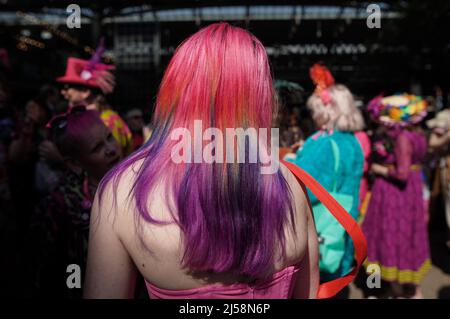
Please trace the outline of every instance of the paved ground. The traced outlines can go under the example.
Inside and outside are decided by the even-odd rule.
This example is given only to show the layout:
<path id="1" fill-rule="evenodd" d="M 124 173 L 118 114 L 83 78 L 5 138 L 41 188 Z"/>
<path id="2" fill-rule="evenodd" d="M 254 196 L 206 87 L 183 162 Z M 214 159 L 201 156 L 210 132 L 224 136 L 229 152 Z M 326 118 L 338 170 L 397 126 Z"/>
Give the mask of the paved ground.
<path id="1" fill-rule="evenodd" d="M 439 267 L 433 266 L 429 272 L 424 279 L 422 285 L 422 291 L 424 298 L 429 299 L 450 299 L 450 275 L 443 272 Z M 350 286 L 350 290 L 349 299 L 359 299 L 364 298 L 363 291 L 354 284 L 352 283 Z"/>
<path id="2" fill-rule="evenodd" d="M 421 286 L 424 298 L 431 299 L 450 299 L 450 251 L 445 246 L 445 234 L 442 232 L 432 232 L 430 235 L 430 243 L 433 266 L 424 278 Z M 360 280 L 350 285 L 350 289 L 348 297 L 351 299 L 359 299 L 364 298 L 364 293 L 361 288 L 365 280 L 360 278 Z"/>

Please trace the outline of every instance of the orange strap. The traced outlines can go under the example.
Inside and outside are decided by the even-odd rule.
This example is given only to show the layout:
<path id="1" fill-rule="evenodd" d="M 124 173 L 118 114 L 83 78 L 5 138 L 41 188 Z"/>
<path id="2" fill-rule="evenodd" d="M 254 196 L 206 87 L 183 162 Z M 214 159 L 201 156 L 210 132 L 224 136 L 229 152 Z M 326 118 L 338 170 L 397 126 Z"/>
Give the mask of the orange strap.
<path id="1" fill-rule="evenodd" d="M 367 250 L 367 246 L 365 237 L 361 229 L 357 223 L 352 217 L 317 181 L 306 172 L 294 164 L 281 160 L 281 161 L 296 177 L 299 182 L 304 184 L 332 214 L 344 228 L 353 240 L 355 251 L 357 264 L 350 273 L 344 276 L 322 284 L 319 287 L 317 298 L 320 299 L 330 298 L 334 296 L 342 290 L 346 286 L 352 282 L 356 276 L 363 262 L 366 258 Z"/>

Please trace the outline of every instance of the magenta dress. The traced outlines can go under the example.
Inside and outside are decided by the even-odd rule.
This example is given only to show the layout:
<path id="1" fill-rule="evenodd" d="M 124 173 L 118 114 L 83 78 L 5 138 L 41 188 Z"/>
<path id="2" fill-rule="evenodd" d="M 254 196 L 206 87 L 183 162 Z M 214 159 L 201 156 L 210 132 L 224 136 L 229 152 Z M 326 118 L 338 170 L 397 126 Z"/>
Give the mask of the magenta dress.
<path id="1" fill-rule="evenodd" d="M 393 152 L 386 157 L 383 164 L 390 166 L 388 178 L 376 177 L 372 190 L 372 195 L 362 227 L 367 240 L 368 248 L 368 257 L 365 264 L 375 263 L 380 266 L 382 279 L 393 282 L 419 284 L 423 277 L 431 267 L 428 236 L 422 192 L 423 186 L 421 165 L 427 150 L 426 138 L 423 134 L 411 131 L 401 130 L 393 135 L 395 142 Z"/>

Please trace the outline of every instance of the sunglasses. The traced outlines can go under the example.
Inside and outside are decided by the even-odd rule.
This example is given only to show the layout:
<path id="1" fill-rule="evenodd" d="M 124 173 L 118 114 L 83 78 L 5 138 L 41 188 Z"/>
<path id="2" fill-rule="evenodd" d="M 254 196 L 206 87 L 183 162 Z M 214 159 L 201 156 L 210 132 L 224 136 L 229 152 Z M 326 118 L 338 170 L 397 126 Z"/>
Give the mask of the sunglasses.
<path id="1" fill-rule="evenodd" d="M 71 88 L 75 89 L 80 90 L 86 89 L 86 87 L 82 85 L 72 84 L 63 84 L 62 86 L 61 84 L 61 89 L 66 90 L 70 89 Z"/>
<path id="2" fill-rule="evenodd" d="M 72 115 L 81 113 L 86 111 L 87 110 L 85 105 L 78 105 L 71 107 L 67 112 L 55 116 L 46 124 L 46 128 L 52 130 L 56 130 L 54 129 L 60 130 L 64 129 L 67 125 L 68 117 Z"/>

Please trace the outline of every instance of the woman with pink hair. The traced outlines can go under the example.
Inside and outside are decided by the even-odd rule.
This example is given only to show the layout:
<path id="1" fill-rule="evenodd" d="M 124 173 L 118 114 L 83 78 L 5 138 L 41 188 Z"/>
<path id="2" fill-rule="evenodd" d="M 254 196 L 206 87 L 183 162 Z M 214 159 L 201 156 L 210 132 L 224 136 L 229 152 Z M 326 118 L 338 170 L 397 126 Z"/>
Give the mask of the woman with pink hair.
<path id="1" fill-rule="evenodd" d="M 289 170 L 283 164 L 274 174 L 261 174 L 262 162 L 258 157 L 257 163 L 239 162 L 174 162 L 170 156 L 180 141 L 172 139 L 175 131 L 180 128 L 194 132 L 194 121 L 202 121 L 204 127 L 215 128 L 223 132 L 228 128 L 270 128 L 275 105 L 274 91 L 267 55 L 261 42 L 248 32 L 225 23 L 210 25 L 191 36 L 178 47 L 164 75 L 157 98 L 152 126 L 154 131 L 146 144 L 107 174 L 102 181 L 95 197 L 92 213 L 87 273 L 83 295 L 88 298 L 132 298 L 137 272 L 142 273 L 151 298 L 313 298 L 317 296 L 318 284 L 318 250 L 316 233 L 305 191 Z M 215 147 L 214 158 L 221 152 L 219 137 L 209 139 Z M 261 145 L 269 154 L 271 146 Z M 251 150 L 244 150 L 246 157 Z"/>

